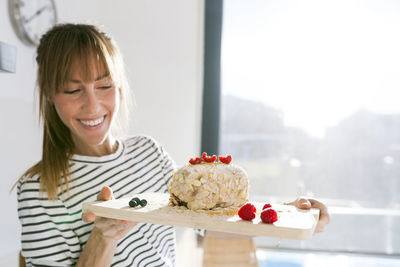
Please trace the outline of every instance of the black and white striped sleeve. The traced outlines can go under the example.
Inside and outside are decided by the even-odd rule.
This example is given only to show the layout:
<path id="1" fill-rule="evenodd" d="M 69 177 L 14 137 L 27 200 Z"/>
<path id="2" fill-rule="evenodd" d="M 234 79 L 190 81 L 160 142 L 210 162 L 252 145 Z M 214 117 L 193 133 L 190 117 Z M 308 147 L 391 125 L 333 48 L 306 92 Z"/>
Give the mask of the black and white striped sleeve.
<path id="1" fill-rule="evenodd" d="M 171 157 L 166 151 L 162 145 L 161 145 L 151 137 L 147 136 L 146 136 L 152 142 L 156 149 L 158 155 L 159 163 L 161 167 L 162 173 L 165 180 L 166 188 L 165 192 L 167 192 L 168 186 L 168 185 L 172 179 L 173 174 L 177 167 L 174 161 Z"/>
<path id="2" fill-rule="evenodd" d="M 77 236 L 71 228 L 71 224 L 75 223 L 61 201 L 57 200 L 53 201 L 48 200 L 46 196 L 41 197 L 39 193 L 39 183 L 38 179 L 25 179 L 19 184 L 17 192 L 18 196 L 18 214 L 22 229 L 21 237 L 22 247 L 22 254 L 25 259 L 27 266 L 70 266 L 76 263 L 81 251 L 80 243 Z"/>
<path id="3" fill-rule="evenodd" d="M 173 174 L 176 169 L 176 165 L 174 161 L 170 156 L 164 149 L 161 145 L 160 147 L 161 159 L 161 164 L 164 176 L 166 180 L 167 185 L 168 185 L 172 178 Z"/>

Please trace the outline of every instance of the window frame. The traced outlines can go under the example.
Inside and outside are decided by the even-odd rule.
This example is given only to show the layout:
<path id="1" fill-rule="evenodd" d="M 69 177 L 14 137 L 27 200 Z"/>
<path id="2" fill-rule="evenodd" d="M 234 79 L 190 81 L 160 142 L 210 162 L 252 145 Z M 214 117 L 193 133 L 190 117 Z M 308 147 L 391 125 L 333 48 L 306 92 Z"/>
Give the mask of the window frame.
<path id="1" fill-rule="evenodd" d="M 202 110 L 201 143 L 201 151 L 213 155 L 213 154 L 218 155 L 219 149 L 219 143 L 220 131 L 219 127 L 220 123 L 221 93 L 221 85 L 220 81 L 221 73 L 221 51 L 222 29 L 223 7 L 223 0 L 205 0 L 204 42 L 204 53 L 203 76 L 203 93 Z"/>

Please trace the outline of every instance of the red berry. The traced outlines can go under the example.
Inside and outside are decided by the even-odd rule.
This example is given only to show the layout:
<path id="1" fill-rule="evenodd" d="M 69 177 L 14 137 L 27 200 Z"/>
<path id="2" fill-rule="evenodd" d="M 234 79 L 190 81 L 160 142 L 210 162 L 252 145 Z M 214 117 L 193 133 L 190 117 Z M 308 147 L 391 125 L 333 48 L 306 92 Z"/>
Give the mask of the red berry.
<path id="1" fill-rule="evenodd" d="M 267 209 L 262 211 L 261 216 L 260 215 L 262 222 L 270 224 L 276 222 L 278 219 L 277 213 L 274 209 L 270 208 Z"/>
<path id="2" fill-rule="evenodd" d="M 198 164 L 202 162 L 202 158 L 201 157 L 197 157 L 195 158 L 191 158 L 189 161 L 189 163 L 195 165 L 193 164 Z"/>
<path id="3" fill-rule="evenodd" d="M 271 204 L 268 203 L 263 206 L 263 210 L 269 208 L 273 207 L 271 205 Z"/>
<path id="4" fill-rule="evenodd" d="M 215 161 L 217 158 L 217 156 L 215 155 L 211 156 L 207 156 L 207 154 L 208 153 L 204 152 L 203 151 L 202 156 L 205 162 L 211 163 Z"/>
<path id="5" fill-rule="evenodd" d="M 255 206 L 250 203 L 247 203 L 240 208 L 238 212 L 239 217 L 243 220 L 251 221 L 252 220 L 255 218 L 255 214 L 256 210 Z"/>
<path id="6" fill-rule="evenodd" d="M 229 164 L 231 162 L 232 158 L 232 156 L 230 155 L 225 156 L 227 157 L 220 156 L 218 157 L 220 162 L 227 164 Z"/>

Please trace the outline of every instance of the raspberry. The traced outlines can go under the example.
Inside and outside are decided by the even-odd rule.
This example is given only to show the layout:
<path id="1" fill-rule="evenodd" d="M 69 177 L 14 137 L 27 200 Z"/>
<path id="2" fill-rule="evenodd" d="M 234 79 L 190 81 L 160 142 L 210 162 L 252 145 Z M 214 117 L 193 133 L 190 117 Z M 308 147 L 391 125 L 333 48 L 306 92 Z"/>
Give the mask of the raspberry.
<path id="1" fill-rule="evenodd" d="M 268 203 L 263 206 L 263 210 L 269 208 L 273 207 L 271 205 L 271 204 Z"/>
<path id="2" fill-rule="evenodd" d="M 218 157 L 219 161 L 223 163 L 228 164 L 231 162 L 232 158 L 232 156 L 230 155 L 225 156 L 227 157 L 220 156 Z"/>
<path id="3" fill-rule="evenodd" d="M 198 164 L 202 162 L 202 158 L 201 157 L 197 157 L 195 158 L 191 158 L 189 161 L 190 164 L 195 165 L 193 164 Z"/>
<path id="4" fill-rule="evenodd" d="M 205 162 L 211 163 L 215 161 L 217 158 L 217 156 L 215 155 L 211 156 L 207 156 L 207 154 L 208 153 L 204 152 L 203 151 L 202 156 Z"/>
<path id="5" fill-rule="evenodd" d="M 262 221 L 265 223 L 273 223 L 277 221 L 278 220 L 277 213 L 275 210 L 271 208 L 267 208 L 267 209 L 262 211 L 261 216 L 260 216 Z"/>
<path id="6" fill-rule="evenodd" d="M 247 203 L 240 208 L 238 212 L 239 217 L 243 220 L 251 221 L 252 220 L 255 218 L 255 214 L 256 210 L 255 206 L 250 203 Z"/>

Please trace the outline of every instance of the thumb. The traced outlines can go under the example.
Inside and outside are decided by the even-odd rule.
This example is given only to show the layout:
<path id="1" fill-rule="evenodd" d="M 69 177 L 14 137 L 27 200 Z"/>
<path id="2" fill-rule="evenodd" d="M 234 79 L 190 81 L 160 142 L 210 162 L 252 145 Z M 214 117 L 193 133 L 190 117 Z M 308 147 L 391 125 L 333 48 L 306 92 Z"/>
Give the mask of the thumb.
<path id="1" fill-rule="evenodd" d="M 102 200 L 104 201 L 113 199 L 113 193 L 111 188 L 107 186 L 103 186 L 103 188 L 102 188 L 100 193 L 99 193 L 97 198 L 98 200 Z"/>
<path id="2" fill-rule="evenodd" d="M 296 206 L 301 209 L 309 209 L 311 208 L 311 204 L 309 200 L 305 198 L 300 198 L 297 200 L 297 204 Z"/>

